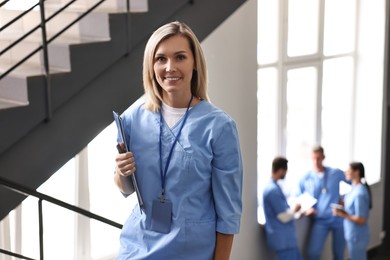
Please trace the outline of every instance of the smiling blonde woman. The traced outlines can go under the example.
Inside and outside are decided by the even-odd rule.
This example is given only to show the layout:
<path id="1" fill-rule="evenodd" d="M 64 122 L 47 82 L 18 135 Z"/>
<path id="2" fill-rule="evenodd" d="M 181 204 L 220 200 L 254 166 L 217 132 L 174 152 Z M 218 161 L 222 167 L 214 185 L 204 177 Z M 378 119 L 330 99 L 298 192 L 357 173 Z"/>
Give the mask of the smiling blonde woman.
<path id="1" fill-rule="evenodd" d="M 207 81 L 205 60 L 199 41 L 188 26 L 180 22 L 172 22 L 161 27 L 152 34 L 145 48 L 143 73 L 145 96 L 128 108 L 122 115 L 126 142 L 131 152 L 117 155 L 115 181 L 121 192 L 129 196 L 134 190 L 128 178 L 131 174 L 135 175 L 144 203 L 142 212 L 136 206 L 123 227 L 120 238 L 121 245 L 117 259 L 142 259 L 229 260 L 234 234 L 239 233 L 242 208 L 242 163 L 237 129 L 233 120 L 224 112 L 210 103 L 207 94 Z"/>

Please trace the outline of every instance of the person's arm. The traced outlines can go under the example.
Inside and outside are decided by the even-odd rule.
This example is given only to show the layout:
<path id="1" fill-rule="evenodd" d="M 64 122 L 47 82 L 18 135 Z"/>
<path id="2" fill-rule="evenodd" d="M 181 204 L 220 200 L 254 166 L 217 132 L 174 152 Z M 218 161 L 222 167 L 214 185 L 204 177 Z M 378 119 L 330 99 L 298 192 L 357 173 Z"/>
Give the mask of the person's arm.
<path id="1" fill-rule="evenodd" d="M 123 194 L 128 195 L 132 194 L 134 192 L 134 188 L 131 182 L 128 177 L 135 172 L 136 168 L 135 167 L 135 163 L 133 154 L 130 152 L 126 152 L 128 153 L 118 154 L 116 157 L 116 171 L 114 177 L 114 181 L 115 183 Z"/>
<path id="2" fill-rule="evenodd" d="M 219 135 L 212 143 L 214 157 L 212 163 L 212 193 L 214 200 L 217 220 L 216 227 L 216 237 L 215 259 L 228 260 L 233 241 L 233 235 L 239 233 L 242 208 L 242 182 L 243 174 L 240 147 L 238 139 L 238 133 L 234 122 L 228 121 L 223 126 Z"/>
<path id="3" fill-rule="evenodd" d="M 354 212 L 355 215 L 349 214 L 346 211 L 338 209 L 333 209 L 333 214 L 335 215 L 346 219 L 357 224 L 362 225 L 366 224 L 368 215 L 369 207 L 369 202 L 366 197 L 361 194 L 360 194 L 354 198 L 354 207 L 355 211 Z"/>
<path id="4" fill-rule="evenodd" d="M 217 232 L 216 239 L 216 244 L 215 251 L 214 260 L 229 260 L 231 252 L 234 236 L 235 235 L 225 234 Z"/>
<path id="5" fill-rule="evenodd" d="M 336 216 L 344 218 L 350 221 L 360 225 L 364 225 L 366 223 L 367 219 L 364 217 L 359 216 L 355 215 L 351 215 L 342 210 L 337 209 L 333 209 L 333 214 Z"/>
<path id="6" fill-rule="evenodd" d="M 297 213 L 301 208 L 301 207 L 298 203 L 294 208 L 290 208 L 285 211 L 278 214 L 277 217 L 279 221 L 283 223 L 287 223 L 293 220 L 295 213 Z"/>

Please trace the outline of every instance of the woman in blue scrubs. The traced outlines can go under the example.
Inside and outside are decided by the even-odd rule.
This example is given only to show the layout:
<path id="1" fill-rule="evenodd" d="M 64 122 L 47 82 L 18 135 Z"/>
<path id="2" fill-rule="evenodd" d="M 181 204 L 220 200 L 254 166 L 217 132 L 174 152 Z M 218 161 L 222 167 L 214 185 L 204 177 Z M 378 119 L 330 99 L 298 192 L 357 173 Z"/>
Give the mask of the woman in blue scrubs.
<path id="1" fill-rule="evenodd" d="M 370 235 L 368 223 L 369 214 L 372 204 L 370 190 L 368 185 L 365 180 L 365 172 L 363 164 L 359 162 L 351 162 L 349 169 L 345 172 L 346 179 L 352 182 L 352 191 L 345 196 L 344 206 L 344 210 L 337 209 L 333 209 L 334 215 L 344 218 L 344 230 L 348 248 L 349 255 L 351 260 L 367 260 L 367 249 Z"/>
<path id="2" fill-rule="evenodd" d="M 145 95 L 128 108 L 122 115 L 125 132 L 125 140 L 131 152 L 117 155 L 115 181 L 121 192 L 128 196 L 134 190 L 128 176 L 135 175 L 144 204 L 141 210 L 136 206 L 123 227 L 120 238 L 120 249 L 117 259 L 142 259 L 229 260 L 234 234 L 239 233 L 242 208 L 242 164 L 237 129 L 233 120 L 224 112 L 210 103 L 207 94 L 207 78 L 205 61 L 199 41 L 189 27 L 180 22 L 172 22 L 161 27 L 154 32 L 147 43 L 144 54 L 143 75 Z"/>

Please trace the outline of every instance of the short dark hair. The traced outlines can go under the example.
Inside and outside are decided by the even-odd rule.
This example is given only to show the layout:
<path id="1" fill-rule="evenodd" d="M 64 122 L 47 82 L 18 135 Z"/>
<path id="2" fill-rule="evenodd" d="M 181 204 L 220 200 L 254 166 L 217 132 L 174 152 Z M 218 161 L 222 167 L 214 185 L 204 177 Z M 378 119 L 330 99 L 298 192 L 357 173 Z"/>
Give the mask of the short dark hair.
<path id="1" fill-rule="evenodd" d="M 273 160 L 272 165 L 272 173 L 276 173 L 277 171 L 281 169 L 286 170 L 288 169 L 288 160 L 286 158 L 282 157 L 277 157 Z"/>
<path id="2" fill-rule="evenodd" d="M 314 145 L 312 149 L 312 152 L 316 153 L 320 153 L 324 154 L 324 148 L 320 145 Z"/>

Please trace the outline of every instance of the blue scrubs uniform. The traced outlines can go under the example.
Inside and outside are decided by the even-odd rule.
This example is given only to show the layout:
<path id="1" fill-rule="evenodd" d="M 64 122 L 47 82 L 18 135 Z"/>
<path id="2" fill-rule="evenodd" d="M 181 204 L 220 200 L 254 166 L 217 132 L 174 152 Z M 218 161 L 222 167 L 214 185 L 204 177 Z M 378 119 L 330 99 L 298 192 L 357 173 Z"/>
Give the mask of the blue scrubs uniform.
<path id="1" fill-rule="evenodd" d="M 344 260 L 345 239 L 344 241 L 343 219 L 339 217 L 334 217 L 330 205 L 333 203 L 339 203 L 341 198 L 339 191 L 339 185 L 340 181 L 345 181 L 344 173 L 341 170 L 328 167 L 325 167 L 324 176 L 320 177 L 316 172 L 310 171 L 302 177 L 299 183 L 299 188 L 300 194 L 307 192 L 318 200 L 316 205 L 314 207 L 318 213 L 314 216 L 308 248 L 308 256 L 310 260 L 319 260 L 328 234 L 331 231 L 333 235 L 332 245 L 333 251 L 333 260 Z"/>
<path id="2" fill-rule="evenodd" d="M 274 180 L 270 180 L 267 184 L 263 192 L 263 205 L 266 221 L 265 227 L 267 243 L 272 250 L 276 252 L 278 260 L 298 260 L 302 259 L 301 255 L 298 248 L 297 240 L 294 221 L 292 220 L 286 223 L 281 222 L 277 217 L 280 213 L 286 212 L 289 208 L 285 197 L 279 185 Z"/>
<path id="3" fill-rule="evenodd" d="M 352 222 L 346 219 L 344 221 L 345 239 L 347 243 L 349 255 L 351 260 L 367 260 L 367 249 L 369 241 L 370 234 L 368 225 L 369 209 L 369 202 L 370 204 L 368 189 L 363 185 L 362 184 L 354 186 L 351 192 L 345 196 L 345 210 L 348 214 L 366 218 L 366 223 L 362 225 Z"/>
<path id="4" fill-rule="evenodd" d="M 151 230 L 151 214 L 153 201 L 161 196 L 161 186 L 159 148 L 160 128 L 160 113 L 144 109 L 144 104 L 142 98 L 123 113 L 123 121 L 126 133 L 126 140 L 134 156 L 137 170 L 135 174 L 144 203 L 142 215 L 137 205 L 123 227 L 120 238 L 121 245 L 117 259 L 129 259 L 133 260 L 142 259 L 159 260 L 163 259 L 204 260 L 213 259 L 216 240 L 216 232 L 227 234 L 239 234 L 242 207 L 242 164 L 237 130 L 234 121 L 225 113 L 206 101 L 202 101 L 190 109 L 184 126 L 175 146 L 166 176 L 165 191 L 165 198 L 172 203 L 172 220 L 170 232 L 166 234 L 159 233 Z M 168 154 L 181 123 L 180 121 L 170 129 L 164 121 L 162 129 L 162 160 L 164 166 L 167 162 Z"/>

